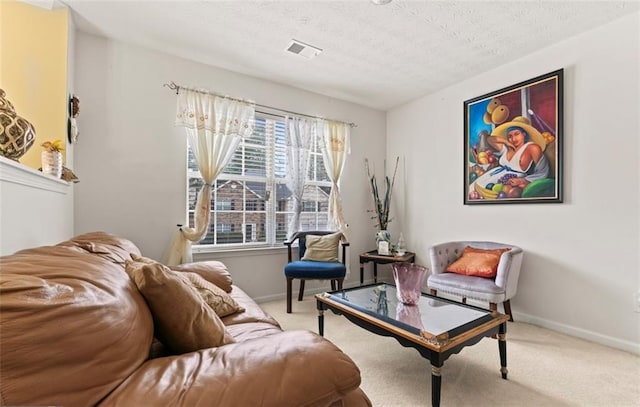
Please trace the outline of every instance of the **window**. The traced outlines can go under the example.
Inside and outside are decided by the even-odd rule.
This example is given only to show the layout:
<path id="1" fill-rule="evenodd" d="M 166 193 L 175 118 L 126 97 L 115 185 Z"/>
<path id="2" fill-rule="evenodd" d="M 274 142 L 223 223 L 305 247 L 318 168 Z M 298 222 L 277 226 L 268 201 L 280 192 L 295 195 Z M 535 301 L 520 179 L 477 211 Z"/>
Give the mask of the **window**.
<path id="1" fill-rule="evenodd" d="M 231 201 L 226 201 L 218 200 L 220 201 L 216 201 L 215 204 L 216 210 L 221 210 L 221 211 L 225 210 L 230 211 L 228 210 L 232 210 L 233 206 L 233 202 Z"/>
<path id="2" fill-rule="evenodd" d="M 242 141 L 231 160 L 217 179 L 212 189 L 210 226 L 205 238 L 199 242 L 199 246 L 228 247 L 279 246 L 286 238 L 288 224 L 293 212 L 293 202 L 291 194 L 286 185 L 286 124 L 284 120 L 263 114 L 257 114 L 253 134 Z M 301 216 L 302 230 L 326 230 L 328 223 L 328 200 L 331 187 L 331 183 L 325 171 L 318 138 L 314 137 L 310 153 L 309 168 L 303 196 L 303 212 Z M 203 184 L 193 152 L 188 147 L 188 207 L 189 225 L 193 227 L 195 204 L 199 190 Z"/>

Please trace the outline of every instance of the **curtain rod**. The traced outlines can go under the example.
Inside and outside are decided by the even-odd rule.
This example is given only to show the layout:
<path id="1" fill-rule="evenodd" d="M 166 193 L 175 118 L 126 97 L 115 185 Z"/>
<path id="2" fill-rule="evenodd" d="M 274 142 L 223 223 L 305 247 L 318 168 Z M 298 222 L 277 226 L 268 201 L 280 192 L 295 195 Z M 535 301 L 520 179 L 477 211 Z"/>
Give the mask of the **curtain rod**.
<path id="1" fill-rule="evenodd" d="M 247 101 L 242 99 L 227 96 L 219 94 L 214 92 L 201 90 L 182 86 L 178 85 L 172 81 L 168 85 L 166 82 L 163 86 L 176 91 L 176 94 L 179 94 L 180 89 L 184 89 L 189 90 L 200 93 L 213 95 L 237 101 L 254 104 L 256 106 L 260 107 L 274 110 L 299 116 L 303 116 L 311 118 L 320 119 L 326 119 L 322 117 L 291 111 L 279 108 Z M 352 127 L 357 127 L 357 124 L 353 123 L 354 122 L 348 123 L 343 121 L 328 119 L 330 120 L 346 124 Z M 259 112 L 261 113 L 272 114 L 267 112 Z"/>

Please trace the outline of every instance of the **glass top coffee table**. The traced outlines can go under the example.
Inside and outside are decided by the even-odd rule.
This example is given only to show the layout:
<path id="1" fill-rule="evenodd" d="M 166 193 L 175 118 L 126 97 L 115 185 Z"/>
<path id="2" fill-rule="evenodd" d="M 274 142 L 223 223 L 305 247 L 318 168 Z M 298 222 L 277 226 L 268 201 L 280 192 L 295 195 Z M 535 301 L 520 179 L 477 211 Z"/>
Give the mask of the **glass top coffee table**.
<path id="1" fill-rule="evenodd" d="M 376 334 L 394 337 L 402 346 L 415 348 L 424 358 L 430 361 L 432 368 L 432 406 L 440 406 L 441 369 L 445 361 L 452 355 L 460 352 L 464 347 L 474 345 L 486 336 L 498 335 L 498 341 L 502 378 L 507 380 L 506 353 L 506 323 L 510 317 L 495 312 L 433 296 L 423 293 L 417 305 L 406 305 L 399 302 L 396 296 L 396 287 L 391 284 L 381 283 L 316 295 L 320 336 L 324 333 L 324 311 L 328 309 L 337 314 L 341 314 L 356 325 Z"/>

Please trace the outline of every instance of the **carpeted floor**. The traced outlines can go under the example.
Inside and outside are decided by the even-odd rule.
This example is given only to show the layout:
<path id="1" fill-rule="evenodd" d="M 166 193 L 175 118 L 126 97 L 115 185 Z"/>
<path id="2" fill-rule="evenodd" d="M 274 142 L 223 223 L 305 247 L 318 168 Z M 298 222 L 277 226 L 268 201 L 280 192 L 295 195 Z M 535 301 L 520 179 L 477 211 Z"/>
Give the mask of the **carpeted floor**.
<path id="1" fill-rule="evenodd" d="M 516 322 L 507 324 L 507 360 L 509 380 L 501 379 L 497 340 L 486 338 L 447 360 L 442 370 L 442 406 L 519 406 L 543 407 L 548 406 L 640 406 L 640 356 L 600 345 L 532 325 Z M 429 362 L 421 357 L 415 349 L 403 347 L 393 339 L 372 334 L 350 323 L 346 318 L 325 312 L 325 336 L 351 357 L 361 370 L 363 388 L 375 406 L 430 406 L 431 394 L 431 371 Z M 302 329 L 317 332 L 317 315 L 315 299 L 308 294 L 302 302 L 293 301 L 293 314 L 285 314 L 285 300 L 262 303 L 262 307 L 279 321 L 285 330 Z"/>

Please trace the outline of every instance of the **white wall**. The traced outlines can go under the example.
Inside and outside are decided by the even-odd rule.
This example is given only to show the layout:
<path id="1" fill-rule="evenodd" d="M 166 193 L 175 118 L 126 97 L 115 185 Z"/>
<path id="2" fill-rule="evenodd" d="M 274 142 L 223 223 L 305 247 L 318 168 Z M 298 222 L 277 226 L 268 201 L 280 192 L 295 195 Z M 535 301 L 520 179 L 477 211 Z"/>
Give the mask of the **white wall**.
<path id="1" fill-rule="evenodd" d="M 64 181 L 45 175 L 27 166 L 0 156 L 0 255 L 8 255 L 22 249 L 36 246 L 56 244 L 71 237 L 73 233 L 73 186 Z"/>
<path id="2" fill-rule="evenodd" d="M 199 87 L 285 109 L 355 123 L 359 126 L 352 130 L 352 152 L 346 164 L 342 187 L 345 215 L 350 225 L 349 236 L 351 241 L 349 282 L 354 283 L 358 277 L 358 253 L 373 248 L 375 230 L 365 210 L 371 204 L 362 160 L 367 157 L 380 164 L 384 161 L 386 121 L 385 113 L 350 103 L 182 59 L 165 54 L 77 32 L 76 43 L 76 92 L 81 100 L 81 113 L 78 119 L 80 137 L 75 149 L 76 174 L 82 179 L 75 191 L 75 233 L 102 230 L 132 239 L 147 256 L 160 259 L 179 223 L 185 223 L 186 201 L 186 142 L 183 130 L 174 128 L 176 94 L 162 85 L 171 81 L 186 86 Z M 223 260 L 233 273 L 235 282 L 255 298 L 264 299 L 282 296 L 285 290 L 283 267 L 286 262 L 286 252 L 282 248 L 260 252 L 194 256 L 196 260 L 211 258 Z"/>
<path id="3" fill-rule="evenodd" d="M 516 320 L 532 322 L 568 333 L 635 352 L 640 352 L 640 313 L 634 313 L 634 298 L 640 287 L 639 194 L 640 38 L 639 31 L 640 13 L 619 20 L 530 55 L 515 62 L 503 65 L 497 60 L 496 69 L 389 111 L 387 117 L 387 159 L 400 155 L 406 162 L 406 173 L 401 177 L 397 205 L 405 209 L 401 224 L 410 249 L 415 250 L 422 261 L 428 260 L 428 248 L 435 243 L 452 240 L 489 240 L 520 245 L 526 252 L 517 296 L 511 301 Z M 564 204 L 536 204 L 463 206 L 463 101 L 560 68 L 565 68 L 564 107 Z"/>

